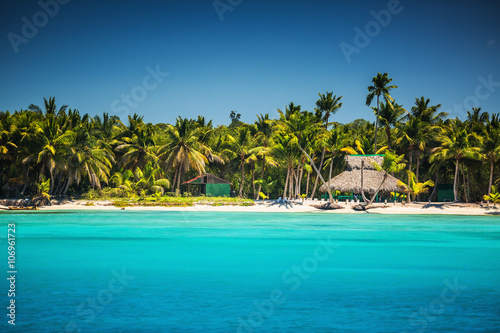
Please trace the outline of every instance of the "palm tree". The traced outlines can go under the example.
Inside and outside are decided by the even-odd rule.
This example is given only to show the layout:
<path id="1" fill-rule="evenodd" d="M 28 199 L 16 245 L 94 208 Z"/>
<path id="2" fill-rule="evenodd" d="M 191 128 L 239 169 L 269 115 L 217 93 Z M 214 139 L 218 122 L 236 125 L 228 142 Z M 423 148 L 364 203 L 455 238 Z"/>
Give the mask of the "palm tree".
<path id="1" fill-rule="evenodd" d="M 304 139 L 308 137 L 308 133 L 314 132 L 318 128 L 319 124 L 315 120 L 312 114 L 308 112 L 297 112 L 293 114 L 287 119 L 283 113 L 278 110 L 280 113 L 280 120 L 282 123 L 281 127 L 288 133 L 292 133 L 297 139 L 297 145 L 300 151 L 306 156 L 314 170 L 316 171 L 317 177 L 319 177 L 323 184 L 327 184 L 326 183 L 321 173 L 320 169 L 318 169 L 314 163 L 312 158 L 307 152 L 302 145 L 306 141 Z M 327 187 L 327 190 L 329 197 L 330 202 L 333 202 L 333 197 L 331 191 L 329 187 Z"/>
<path id="2" fill-rule="evenodd" d="M 448 125 L 444 125 L 438 139 L 441 141 L 441 146 L 437 147 L 432 150 L 432 154 L 430 158 L 431 163 L 441 160 L 442 161 L 452 159 L 455 161 L 455 165 L 454 184 L 453 188 L 454 192 L 454 198 L 455 202 L 458 202 L 458 192 L 457 185 L 459 166 L 463 159 L 473 159 L 478 160 L 482 157 L 480 148 L 473 145 L 473 142 L 476 137 L 475 133 L 469 133 L 466 129 L 461 127 L 459 123 L 455 120 Z"/>
<path id="3" fill-rule="evenodd" d="M 467 118 L 466 122 L 470 131 L 474 132 L 478 134 L 483 131 L 485 125 L 488 121 L 489 120 L 489 116 L 487 112 L 481 112 L 481 108 L 475 107 L 473 107 L 471 111 L 467 111 Z"/>
<path id="4" fill-rule="evenodd" d="M 444 119 L 448 114 L 445 112 L 436 113 L 441 106 L 441 104 L 430 106 L 430 99 L 425 99 L 423 96 L 419 98 L 415 98 L 415 105 L 411 109 L 411 115 L 415 118 L 419 118 L 423 122 L 433 125 L 439 121 Z"/>
<path id="5" fill-rule="evenodd" d="M 115 142 L 119 145 L 115 148 L 117 152 L 121 153 L 120 164 L 126 168 L 133 169 L 137 167 L 144 167 L 149 161 L 156 162 L 158 158 L 154 150 L 155 143 L 152 138 L 153 128 L 151 124 L 145 124 L 143 121 L 143 117 L 139 117 L 136 113 L 132 117 L 128 116 L 129 125 L 127 127 L 123 126 L 122 132 L 118 137 L 120 138 Z"/>
<path id="6" fill-rule="evenodd" d="M 495 186 L 492 186 L 492 191 L 488 192 L 489 193 L 488 195 L 484 195 L 483 198 L 486 202 L 487 201 L 493 202 L 493 203 L 496 208 L 496 203 L 500 202 L 500 194 Z"/>
<path id="7" fill-rule="evenodd" d="M 46 203 L 50 203 L 51 195 L 49 194 L 50 190 L 50 179 L 45 180 L 43 178 L 41 184 L 37 184 L 38 192 L 32 199 L 34 201 L 38 201 L 36 200 L 40 199 L 40 204 L 43 205 Z"/>
<path id="8" fill-rule="evenodd" d="M 43 98 L 44 100 L 45 114 L 55 116 L 59 115 L 64 114 L 68 106 L 67 105 L 63 105 L 58 111 L 55 102 L 55 97 L 49 97 L 49 99 Z M 28 110 L 36 112 L 41 114 L 43 113 L 42 109 L 38 106 L 33 104 L 28 105 Z"/>
<path id="9" fill-rule="evenodd" d="M 317 108 L 316 111 L 316 117 L 320 122 L 324 122 L 325 128 L 325 133 L 328 129 L 329 122 L 328 124 L 329 117 L 339 111 L 342 106 L 341 100 L 343 96 L 337 98 L 336 95 L 332 96 L 334 92 L 328 92 L 325 94 L 319 94 L 319 99 L 316 103 Z M 323 146 L 319 168 L 320 172 L 323 168 L 324 158 L 325 156 L 326 148 L 327 147 Z M 313 197 L 318 183 L 319 177 L 316 177 L 315 183 L 313 189 Z"/>
<path id="10" fill-rule="evenodd" d="M 14 163 L 17 169 L 22 170 L 23 186 L 21 193 L 23 196 L 27 188 L 29 191 L 30 181 L 29 172 L 36 169 L 34 163 L 23 163 L 22 161 L 27 157 L 31 155 L 38 145 L 37 139 L 39 134 L 41 121 L 43 121 L 41 113 L 30 111 L 22 111 L 20 112 L 16 112 L 13 117 L 3 118 L 4 129 L 9 129 L 6 144 L 10 145 L 10 148 L 6 158 L 13 163 Z M 17 145 L 15 149 L 7 142 Z"/>
<path id="11" fill-rule="evenodd" d="M 110 143 L 117 131 L 117 126 L 120 124 L 118 116 L 112 116 L 110 117 L 108 113 L 103 113 L 102 119 L 98 114 L 92 119 L 93 129 L 94 135 L 95 135 Z"/>
<path id="12" fill-rule="evenodd" d="M 205 173 L 205 167 L 208 162 L 207 157 L 200 152 L 205 148 L 203 144 L 199 142 L 200 130 L 195 127 L 192 121 L 185 118 L 177 117 L 176 126 L 168 125 L 166 132 L 167 139 L 167 143 L 158 149 L 157 153 L 160 160 L 164 161 L 164 166 L 166 171 L 173 167 L 175 171 L 172 184 L 173 187 L 177 182 L 177 190 L 180 190 L 181 183 L 184 179 L 185 173 L 194 168 L 200 176 Z"/>
<path id="13" fill-rule="evenodd" d="M 329 170 L 328 179 L 332 178 L 333 165 L 337 162 L 335 160 L 338 154 L 340 156 L 341 150 L 345 145 L 346 139 L 345 135 L 338 126 L 327 132 L 324 143 L 327 148 L 328 152 L 332 155 L 325 161 L 325 165 L 329 165 Z"/>
<path id="14" fill-rule="evenodd" d="M 297 138 L 292 134 L 288 133 L 284 131 L 278 131 L 275 136 L 274 139 L 275 144 L 271 147 L 271 154 L 283 167 L 287 169 L 287 172 L 284 185 L 283 195 L 286 196 L 287 191 L 289 184 L 293 178 L 292 174 L 295 166 L 301 154 L 300 150 L 298 149 Z"/>
<path id="15" fill-rule="evenodd" d="M 416 173 L 416 181 L 418 182 L 420 163 L 420 155 L 424 152 L 426 145 L 432 138 L 432 133 L 428 129 L 428 125 L 416 117 L 410 116 L 407 122 L 399 128 L 399 132 L 400 137 L 396 140 L 396 144 L 406 150 L 409 162 L 408 167 L 408 171 L 412 171 L 413 156 L 415 153 L 417 160 Z M 408 185 L 410 185 L 410 178 L 408 178 Z"/>
<path id="16" fill-rule="evenodd" d="M 384 126 L 387 138 L 387 145 L 389 150 L 392 149 L 391 128 L 395 128 L 399 125 L 404 115 L 407 111 L 400 105 L 396 103 L 386 103 L 380 102 L 380 107 L 378 111 L 374 107 L 374 111 L 378 113 L 378 118 L 382 125 Z"/>
<path id="17" fill-rule="evenodd" d="M 361 206 L 363 209 L 367 209 L 373 202 L 387 178 L 389 173 L 393 174 L 401 172 L 406 166 L 406 164 L 402 162 L 404 158 L 404 155 L 398 155 L 390 151 L 386 151 L 384 158 L 381 165 L 373 161 L 373 167 L 378 171 L 384 173 L 382 181 L 379 185 L 377 189 L 370 200 L 366 204 Z M 366 202 L 367 200 L 364 193 L 363 186 L 364 160 L 361 163 L 361 193 L 364 201 Z"/>
<path id="18" fill-rule="evenodd" d="M 67 160 L 66 158 L 70 152 L 75 137 L 75 133 L 69 130 L 65 132 L 62 132 L 55 116 L 49 114 L 46 120 L 38 125 L 36 141 L 36 146 L 30 155 L 23 159 L 23 163 L 28 164 L 35 163 L 40 167 L 39 171 L 39 175 L 43 175 L 46 168 L 49 172 L 50 176 L 50 183 L 49 194 L 51 194 L 54 189 L 55 181 L 54 177 L 56 171 L 63 169 L 67 167 Z"/>
<path id="19" fill-rule="evenodd" d="M 226 135 L 225 142 L 225 148 L 223 154 L 231 158 L 237 158 L 239 162 L 239 167 L 241 170 L 241 180 L 239 188 L 239 197 L 243 197 L 243 192 L 245 169 L 245 165 L 249 162 L 248 158 L 255 152 L 251 134 L 248 126 L 241 126 L 237 128 L 237 135 L 234 137 L 229 134 Z"/>
<path id="20" fill-rule="evenodd" d="M 482 152 L 485 158 L 490 164 L 490 173 L 487 193 L 490 193 L 492 189 L 493 177 L 494 168 L 497 161 L 500 160 L 500 120 L 499 118 L 500 114 L 493 114 L 490 119 L 486 119 L 486 126 L 479 127 L 482 129 L 483 141 L 482 148 Z"/>
<path id="21" fill-rule="evenodd" d="M 371 105 L 374 98 L 376 97 L 377 101 L 377 109 L 375 125 L 375 137 L 374 141 L 375 151 L 377 150 L 377 140 L 378 122 L 379 106 L 380 108 L 379 100 L 381 95 L 387 104 L 391 104 L 395 100 L 389 95 L 390 90 L 398 87 L 394 85 L 388 85 L 393 80 L 388 77 L 388 73 L 383 74 L 379 73 L 372 79 L 372 85 L 368 87 L 369 94 L 367 96 L 366 101 L 366 105 L 369 106 Z"/>
<path id="22" fill-rule="evenodd" d="M 256 130 L 255 138 L 259 143 L 262 148 L 258 154 L 262 159 L 262 165 L 260 179 L 264 179 L 264 174 L 267 166 L 270 165 L 274 166 L 278 164 L 272 159 L 272 157 L 270 161 L 270 153 L 272 144 L 272 140 L 274 132 L 274 122 L 269 118 L 269 114 L 261 115 L 257 115 L 257 121 L 255 122 Z M 263 183 L 259 181 L 258 186 L 257 195 L 260 193 Z"/>
<path id="23" fill-rule="evenodd" d="M 292 102 L 290 102 L 288 106 L 285 107 L 285 112 L 282 112 L 279 108 L 278 111 L 280 114 L 284 114 L 285 119 L 289 119 L 293 114 L 300 113 L 301 111 L 301 105 L 296 105 Z"/>
<path id="24" fill-rule="evenodd" d="M 12 157 L 13 150 L 18 149 L 17 145 L 13 142 L 12 137 L 17 129 L 15 124 L 11 124 L 7 125 L 7 123 L 5 127 L 0 125 L 0 159 L 11 159 Z"/>
<path id="25" fill-rule="evenodd" d="M 316 103 L 316 116 L 319 120 L 325 124 L 325 129 L 328 129 L 329 122 L 329 117 L 334 114 L 338 112 L 342 106 L 343 103 L 339 101 L 344 97 L 342 96 L 338 97 L 331 92 L 326 92 L 326 94 L 318 94 L 320 97 Z"/>
<path id="26" fill-rule="evenodd" d="M 427 180 L 426 182 L 422 183 L 416 181 L 416 177 L 414 173 L 410 171 L 408 171 L 408 172 L 410 179 L 410 183 L 406 184 L 400 181 L 398 182 L 398 186 L 406 188 L 405 189 L 405 193 L 407 193 L 410 200 L 408 201 L 412 201 L 412 194 L 414 199 L 421 194 L 423 194 L 428 193 L 429 189 L 429 187 L 433 187 L 435 183 L 431 180 Z"/>
<path id="27" fill-rule="evenodd" d="M 373 150 L 373 146 L 371 140 L 362 134 L 358 134 L 355 138 L 353 133 L 351 133 L 351 137 L 346 137 L 343 142 L 345 146 L 339 150 L 345 153 L 353 155 L 379 154 L 383 153 L 387 150 L 387 146 L 382 147 L 376 151 Z"/>
<path id="28" fill-rule="evenodd" d="M 68 176 L 66 180 L 66 184 L 61 189 L 63 197 L 66 193 L 73 180 L 75 180 L 76 184 L 79 184 L 83 177 L 86 177 L 93 189 L 101 189 L 101 181 L 107 184 L 109 180 L 110 172 L 115 162 L 110 147 L 105 147 L 101 148 L 79 144 L 72 149 L 72 154 L 69 158 Z"/>

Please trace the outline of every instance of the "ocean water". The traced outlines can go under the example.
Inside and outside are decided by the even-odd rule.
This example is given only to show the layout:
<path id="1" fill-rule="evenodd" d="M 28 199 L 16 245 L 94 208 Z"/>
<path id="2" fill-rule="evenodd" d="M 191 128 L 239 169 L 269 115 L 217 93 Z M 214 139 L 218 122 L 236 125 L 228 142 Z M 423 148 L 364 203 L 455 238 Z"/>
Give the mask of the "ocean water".
<path id="1" fill-rule="evenodd" d="M 5 278 L 0 282 L 1 331 L 36 332 L 374 332 L 500 332 L 500 217 L 344 215 L 319 213 L 315 214 L 287 214 L 200 212 L 156 212 L 104 211 L 47 213 L 43 212 L 0 213 L 0 264 L 7 278 L 7 224 L 16 224 L 16 327 L 7 323 L 9 281 Z"/>

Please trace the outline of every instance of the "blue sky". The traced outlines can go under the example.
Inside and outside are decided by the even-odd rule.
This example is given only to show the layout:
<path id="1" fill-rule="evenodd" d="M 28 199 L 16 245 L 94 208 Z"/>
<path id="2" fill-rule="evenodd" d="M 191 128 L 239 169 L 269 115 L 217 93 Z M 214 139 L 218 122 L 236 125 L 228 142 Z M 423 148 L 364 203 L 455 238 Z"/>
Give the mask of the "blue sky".
<path id="1" fill-rule="evenodd" d="M 219 13 L 212 0 L 120 1 L 43 0 L 39 1 L 4 0 L 0 13 L 0 110 L 20 110 L 32 103 L 42 105 L 44 97 L 55 96 L 58 105 L 65 104 L 91 115 L 107 112 L 124 117 L 135 112 L 143 115 L 148 122 L 173 122 L 177 116 L 194 117 L 202 115 L 218 124 L 228 124 L 231 109 L 241 113 L 243 121 L 253 122 L 260 113 L 268 113 L 273 117 L 291 101 L 312 112 L 319 92 L 333 91 L 337 96 L 343 95 L 343 107 L 333 118 L 344 123 L 359 118 L 373 119 L 373 112 L 365 104 L 367 87 L 377 72 L 387 72 L 399 88 L 391 94 L 409 110 L 416 97 L 424 96 L 456 117 L 464 118 L 466 109 L 476 105 L 491 113 L 500 112 L 500 35 L 499 4 L 492 1 L 378 1 L 218 0 Z M 346 57 L 340 45 L 354 47 L 358 50 Z M 383 25 L 376 20 L 373 13 L 380 13 Z"/>

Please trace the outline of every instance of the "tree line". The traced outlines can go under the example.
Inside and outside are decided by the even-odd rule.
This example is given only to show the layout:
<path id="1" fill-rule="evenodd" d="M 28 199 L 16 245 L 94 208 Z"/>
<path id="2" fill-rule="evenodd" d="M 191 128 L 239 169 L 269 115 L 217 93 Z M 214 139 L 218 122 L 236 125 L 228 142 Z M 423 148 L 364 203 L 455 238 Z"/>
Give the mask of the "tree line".
<path id="1" fill-rule="evenodd" d="M 447 113 L 440 112 L 441 104 L 433 104 L 424 97 L 415 98 L 415 103 L 408 109 L 399 104 L 390 94 L 397 88 L 387 74 L 377 73 L 368 89 L 366 104 L 375 113 L 373 121 L 358 119 L 346 124 L 334 121 L 334 115 L 342 109 L 342 97 L 329 92 L 320 94 L 313 111 L 302 110 L 301 106 L 291 103 L 281 110 L 277 119 L 271 119 L 268 114 L 257 114 L 255 122 L 250 124 L 240 121 L 240 114 L 231 111 L 231 124 L 215 126 L 202 116 L 192 119 L 177 117 L 175 124 L 145 123 L 143 117 L 135 114 L 124 120 L 110 114 L 91 116 L 64 106 L 58 108 L 53 97 L 44 100 L 43 108 L 32 104 L 25 110 L 0 112 L 0 198 L 27 197 L 45 192 L 52 197 L 79 196 L 91 190 L 102 191 L 114 196 L 178 195 L 185 180 L 209 172 L 230 181 L 238 196 L 257 199 L 261 195 L 317 198 L 320 185 L 345 169 L 345 154 L 393 154 L 400 157 L 406 168 L 391 173 L 411 187 L 431 179 L 434 184 L 453 184 L 455 201 L 469 202 L 482 200 L 484 194 L 490 194 L 499 172 L 498 163 L 500 156 L 500 117 L 475 107 L 467 112 L 467 119 L 449 118 Z"/>

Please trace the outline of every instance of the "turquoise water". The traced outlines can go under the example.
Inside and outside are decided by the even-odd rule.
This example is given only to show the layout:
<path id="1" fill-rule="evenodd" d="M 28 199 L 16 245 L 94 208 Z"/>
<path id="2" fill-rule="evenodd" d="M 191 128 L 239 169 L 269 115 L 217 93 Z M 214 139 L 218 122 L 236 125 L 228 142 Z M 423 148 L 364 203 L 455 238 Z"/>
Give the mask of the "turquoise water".
<path id="1" fill-rule="evenodd" d="M 18 273 L 16 283 L 16 331 L 21 332 L 427 332 L 500 332 L 500 217 L 343 215 L 323 214 L 280 214 L 244 213 L 95 211 L 91 212 L 19 212 L 0 215 L 0 261 L 6 277 L 7 265 L 7 223 L 16 223 L 16 261 Z M 8 282 L 3 278 L 0 287 L 3 331 L 15 331 L 7 322 Z"/>

